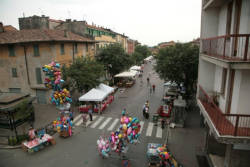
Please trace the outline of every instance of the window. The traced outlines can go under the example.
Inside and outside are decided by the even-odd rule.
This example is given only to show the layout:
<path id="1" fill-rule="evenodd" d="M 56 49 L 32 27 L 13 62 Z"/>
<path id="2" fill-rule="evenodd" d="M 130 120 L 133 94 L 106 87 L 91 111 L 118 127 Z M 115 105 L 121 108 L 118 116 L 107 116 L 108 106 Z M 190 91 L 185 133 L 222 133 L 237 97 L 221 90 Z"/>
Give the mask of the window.
<path id="1" fill-rule="evenodd" d="M 86 52 L 88 52 L 88 43 L 86 43 Z"/>
<path id="2" fill-rule="evenodd" d="M 227 69 L 225 68 L 223 68 L 222 75 L 221 89 L 221 95 L 225 96 L 225 90 L 227 75 Z"/>
<path id="3" fill-rule="evenodd" d="M 12 77 L 17 77 L 17 69 L 16 68 L 12 68 Z"/>
<path id="4" fill-rule="evenodd" d="M 9 45 L 8 48 L 9 52 L 9 56 L 15 56 L 15 54 L 14 45 Z"/>
<path id="5" fill-rule="evenodd" d="M 34 56 L 39 56 L 39 45 L 38 44 L 34 44 L 33 46 L 34 52 Z"/>
<path id="6" fill-rule="evenodd" d="M 9 88 L 9 92 L 14 93 L 20 93 L 21 92 L 21 88 Z"/>
<path id="7" fill-rule="evenodd" d="M 77 53 L 78 52 L 77 43 L 75 43 L 74 46 L 74 52 Z"/>
<path id="8" fill-rule="evenodd" d="M 37 68 L 35 69 L 36 73 L 36 76 L 37 84 L 42 84 L 41 70 L 41 68 Z"/>
<path id="9" fill-rule="evenodd" d="M 64 44 L 61 44 L 60 47 L 61 55 L 64 55 L 65 51 L 64 53 Z"/>

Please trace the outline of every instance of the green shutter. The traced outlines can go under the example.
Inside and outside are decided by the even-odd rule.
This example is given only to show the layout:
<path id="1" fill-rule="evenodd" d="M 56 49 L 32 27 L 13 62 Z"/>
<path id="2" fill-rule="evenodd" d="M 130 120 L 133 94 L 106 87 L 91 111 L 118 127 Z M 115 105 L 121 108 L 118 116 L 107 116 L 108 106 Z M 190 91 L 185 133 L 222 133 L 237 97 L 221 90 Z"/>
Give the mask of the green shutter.
<path id="1" fill-rule="evenodd" d="M 12 68 L 12 77 L 17 77 L 17 69 L 16 68 Z"/>
<path id="2" fill-rule="evenodd" d="M 14 45 L 9 45 L 8 48 L 9 52 L 9 56 L 15 56 L 15 54 Z"/>
<path id="3" fill-rule="evenodd" d="M 36 76 L 37 84 L 42 84 L 41 70 L 41 68 L 36 68 Z"/>
<path id="4" fill-rule="evenodd" d="M 34 52 L 34 56 L 39 56 L 39 45 L 38 44 L 34 44 L 33 46 Z"/>
<path id="5" fill-rule="evenodd" d="M 64 44 L 62 44 L 60 45 L 61 55 L 64 55 L 65 51 L 64 53 Z"/>
<path id="6" fill-rule="evenodd" d="M 74 48 L 76 49 L 74 49 L 76 54 L 77 53 L 78 53 L 77 43 L 76 42 L 74 46 L 76 46 Z"/>

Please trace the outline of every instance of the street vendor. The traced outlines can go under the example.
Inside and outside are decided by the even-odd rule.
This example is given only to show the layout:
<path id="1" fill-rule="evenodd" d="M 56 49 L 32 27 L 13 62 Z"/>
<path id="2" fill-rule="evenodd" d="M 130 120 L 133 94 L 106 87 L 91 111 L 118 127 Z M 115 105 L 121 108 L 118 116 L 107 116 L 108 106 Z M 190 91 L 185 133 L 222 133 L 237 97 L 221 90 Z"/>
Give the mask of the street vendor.
<path id="1" fill-rule="evenodd" d="M 31 126 L 28 133 L 29 136 L 29 140 L 32 140 L 36 138 L 35 129 L 32 127 Z"/>

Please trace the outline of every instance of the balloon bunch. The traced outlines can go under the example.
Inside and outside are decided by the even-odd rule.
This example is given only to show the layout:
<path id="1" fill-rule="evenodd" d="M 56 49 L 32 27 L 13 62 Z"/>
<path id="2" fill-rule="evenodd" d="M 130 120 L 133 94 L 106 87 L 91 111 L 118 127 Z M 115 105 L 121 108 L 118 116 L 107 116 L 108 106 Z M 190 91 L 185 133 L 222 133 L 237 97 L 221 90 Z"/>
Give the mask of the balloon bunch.
<path id="1" fill-rule="evenodd" d="M 67 103 L 71 103 L 72 101 L 68 90 L 67 89 L 63 89 L 61 88 L 61 84 L 65 82 L 63 81 L 65 80 L 61 79 L 61 75 L 60 64 L 53 61 L 50 64 L 46 65 L 44 65 L 42 69 L 46 76 L 45 81 L 44 83 L 47 88 L 53 89 L 53 91 L 50 97 L 51 104 L 52 103 L 57 105 L 55 106 L 58 106 Z"/>
<path id="2" fill-rule="evenodd" d="M 111 133 L 108 141 L 105 140 L 106 142 L 105 146 L 107 146 L 107 142 L 108 144 L 112 151 L 114 151 L 120 154 L 122 151 L 122 153 L 126 153 L 128 149 L 127 144 L 128 143 L 132 143 L 130 144 L 137 143 L 138 141 L 138 137 L 139 139 L 140 134 L 139 134 L 141 126 L 139 123 L 139 121 L 137 118 L 127 117 L 124 113 L 120 120 L 120 125 L 119 129 L 115 132 L 111 132 Z M 111 150 L 106 148 L 105 149 L 101 149 L 101 151 L 98 151 L 105 157 L 107 157 L 106 152 L 102 153 L 102 150 L 109 150 L 107 151 Z M 101 147 L 100 147 L 98 143 L 98 149 L 100 150 Z"/>
<path id="3" fill-rule="evenodd" d="M 159 156 L 162 160 L 166 160 L 169 159 L 170 155 L 167 151 L 166 146 L 162 146 L 164 147 L 158 147 L 157 150 L 158 154 L 159 152 Z"/>
<path id="4" fill-rule="evenodd" d="M 72 98 L 71 100 L 69 92 L 68 90 L 64 88 L 65 89 L 63 89 L 60 91 L 56 91 L 52 92 L 52 93 L 49 100 L 52 102 L 50 103 L 56 104 L 57 107 L 58 105 L 68 103 L 66 102 L 70 103 L 72 102 Z"/>
<path id="5" fill-rule="evenodd" d="M 106 139 L 100 136 L 98 140 L 97 141 L 98 150 L 100 154 L 104 157 L 108 158 L 109 156 L 110 149 L 109 146 L 109 141 Z"/>
<path id="6" fill-rule="evenodd" d="M 62 116 L 60 117 L 58 117 L 58 119 L 54 121 L 53 120 L 53 125 L 54 127 L 59 133 L 63 131 L 67 131 L 69 134 L 70 137 L 72 134 L 72 128 L 73 124 L 70 118 L 71 117 Z"/>

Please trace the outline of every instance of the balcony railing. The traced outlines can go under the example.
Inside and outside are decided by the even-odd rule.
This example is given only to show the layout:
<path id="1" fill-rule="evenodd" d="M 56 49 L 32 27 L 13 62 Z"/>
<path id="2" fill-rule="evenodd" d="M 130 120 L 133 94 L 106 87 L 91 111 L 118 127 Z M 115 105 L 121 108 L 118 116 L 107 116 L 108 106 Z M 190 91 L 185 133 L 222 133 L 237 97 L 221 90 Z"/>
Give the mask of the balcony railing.
<path id="1" fill-rule="evenodd" d="M 214 102 L 212 98 L 208 96 L 208 95 L 200 85 L 199 88 L 199 94 L 198 98 L 202 104 L 210 118 L 215 127 L 221 136 L 229 135 L 230 136 L 244 136 L 249 137 L 250 135 L 250 115 L 236 114 L 224 114 L 220 109 Z"/>
<path id="2" fill-rule="evenodd" d="M 250 34 L 236 34 L 232 35 L 228 35 L 215 37 L 212 38 L 202 39 L 202 50 L 201 52 L 209 56 L 215 57 L 226 60 L 231 61 L 250 61 L 250 59 L 249 38 Z"/>

